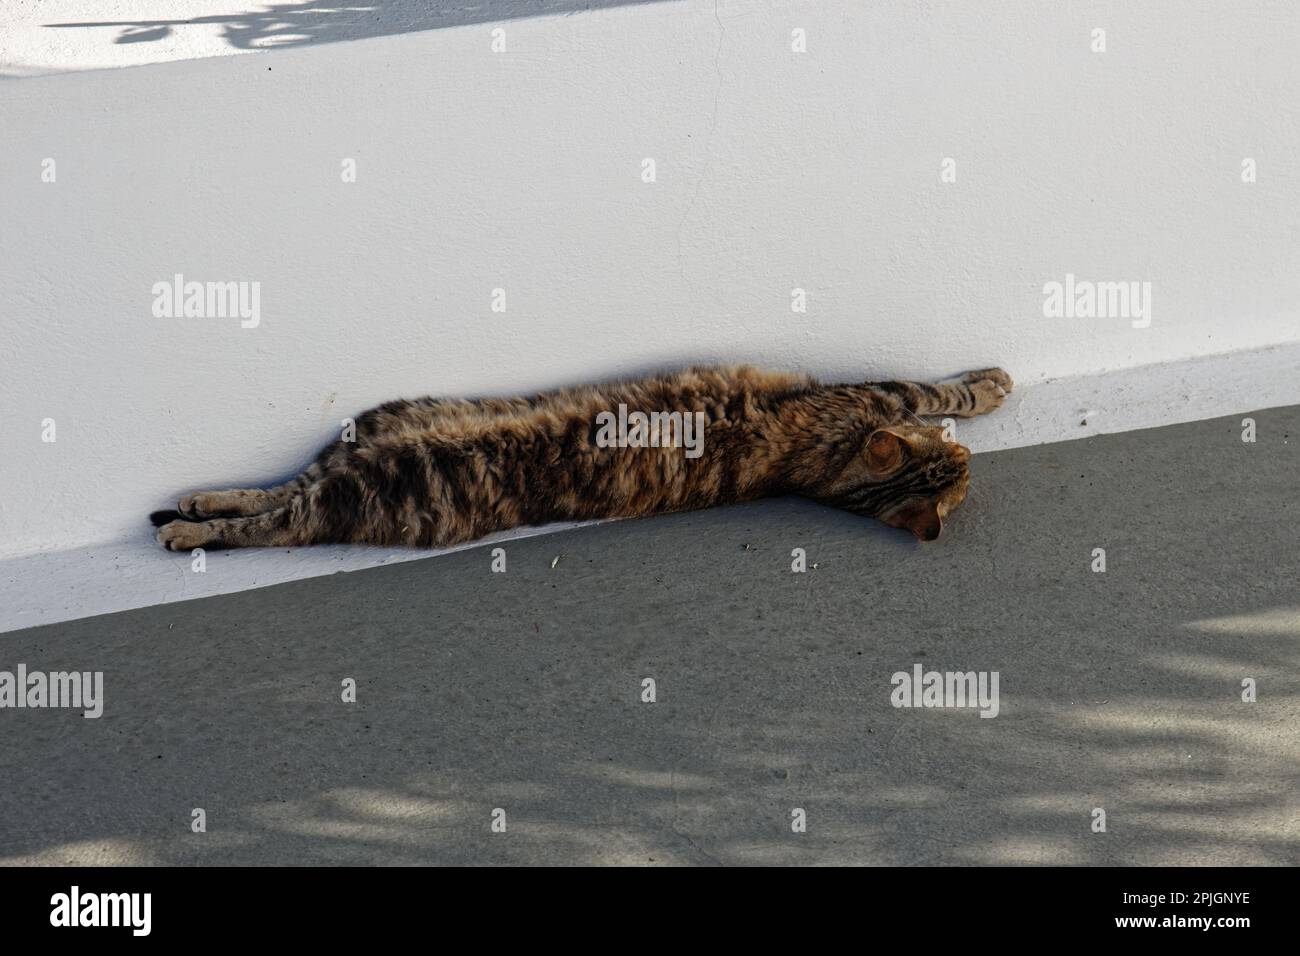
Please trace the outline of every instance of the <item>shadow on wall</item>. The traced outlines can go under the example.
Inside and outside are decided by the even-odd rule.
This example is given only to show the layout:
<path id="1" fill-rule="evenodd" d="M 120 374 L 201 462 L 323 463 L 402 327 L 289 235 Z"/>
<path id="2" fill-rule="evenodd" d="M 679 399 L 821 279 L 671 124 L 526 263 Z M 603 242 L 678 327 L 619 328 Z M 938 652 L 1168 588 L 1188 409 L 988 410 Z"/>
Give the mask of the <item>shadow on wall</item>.
<path id="1" fill-rule="evenodd" d="M 484 0 L 470 3 L 463 0 L 388 0 L 367 4 L 336 3 L 331 0 L 315 0 L 305 3 L 272 5 L 256 11 L 209 15 L 185 19 L 52 23 L 45 26 L 58 29 L 118 27 L 123 28 L 115 43 L 122 44 L 153 42 L 168 38 L 177 27 L 197 25 L 221 25 L 224 38 L 235 49 L 262 50 L 393 35 L 518 18 L 575 13 L 609 7 L 658 2 L 663 0 Z"/>

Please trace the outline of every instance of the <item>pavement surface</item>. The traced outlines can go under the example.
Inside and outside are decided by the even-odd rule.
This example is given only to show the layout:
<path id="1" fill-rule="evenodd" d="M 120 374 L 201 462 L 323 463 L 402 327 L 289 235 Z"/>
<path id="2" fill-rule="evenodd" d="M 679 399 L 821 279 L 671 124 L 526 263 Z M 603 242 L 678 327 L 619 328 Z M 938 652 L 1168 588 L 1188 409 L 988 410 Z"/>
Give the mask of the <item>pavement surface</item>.
<path id="1" fill-rule="evenodd" d="M 1174 864 L 1293 865 L 1300 861 L 1300 468 L 1300 407 L 975 456 L 971 494 L 936 544 L 922 545 L 881 525 L 795 499 L 595 526 L 505 543 L 506 573 L 493 573 L 490 548 L 0 634 L 0 671 L 104 671 L 103 716 L 92 720 L 71 709 L 0 709 L 0 863 L 79 864 Z M 923 670 L 998 673 L 998 716 L 970 707 L 895 708 L 893 674 Z M 792 573 L 792 549 L 806 549 L 808 571 Z M 1242 418 L 1254 419 L 1257 441 L 1244 443 Z M 356 681 L 356 702 L 342 700 L 346 680 Z M 1105 549 L 1106 571 L 1093 571 L 1096 548 Z"/>

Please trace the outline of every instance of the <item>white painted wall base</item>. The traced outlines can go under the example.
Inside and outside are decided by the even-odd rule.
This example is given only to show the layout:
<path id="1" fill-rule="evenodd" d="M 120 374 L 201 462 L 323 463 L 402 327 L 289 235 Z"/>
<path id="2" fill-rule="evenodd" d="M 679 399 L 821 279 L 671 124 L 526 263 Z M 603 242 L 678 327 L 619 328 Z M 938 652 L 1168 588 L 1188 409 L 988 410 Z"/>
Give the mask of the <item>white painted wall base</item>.
<path id="1" fill-rule="evenodd" d="M 204 573 L 193 573 L 189 557 L 160 550 L 142 519 L 138 533 L 123 542 L 0 560 L 0 632 L 149 605 L 185 600 L 433 556 L 575 527 L 571 524 L 520 529 L 456 548 L 433 551 L 335 546 L 289 549 L 224 551 L 210 552 Z M 977 453 L 1300 404 L 1300 344 L 1087 376 L 1053 380 L 1017 389 L 1004 408 L 991 416 L 958 422 L 958 438 Z M 959 512 L 949 533 L 961 533 Z M 563 540 L 556 540 L 555 554 L 563 553 Z"/>

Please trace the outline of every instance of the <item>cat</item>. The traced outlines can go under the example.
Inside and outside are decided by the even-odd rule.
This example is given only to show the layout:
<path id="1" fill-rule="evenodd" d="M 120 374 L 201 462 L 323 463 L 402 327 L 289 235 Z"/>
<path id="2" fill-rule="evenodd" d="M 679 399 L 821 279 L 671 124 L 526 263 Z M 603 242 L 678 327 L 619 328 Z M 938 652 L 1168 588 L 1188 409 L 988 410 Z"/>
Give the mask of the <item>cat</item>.
<path id="1" fill-rule="evenodd" d="M 530 398 L 465 400 L 394 400 L 356 418 L 354 435 L 331 443 L 301 475 L 275 488 L 200 492 L 182 497 L 175 511 L 154 512 L 158 542 L 173 551 L 227 547 L 280 547 L 336 542 L 436 548 L 471 541 L 495 531 L 555 521 L 645 516 L 793 494 L 878 519 L 928 542 L 939 536 L 943 518 L 966 497 L 970 452 L 918 416 L 974 416 L 998 409 L 1013 386 L 1001 368 L 978 370 L 937 384 L 891 381 L 825 386 L 806 376 L 741 367 L 698 367 L 632 382 L 558 390 Z M 682 445 L 682 423 L 704 426 L 693 458 Z M 649 437 L 634 413 L 682 413 L 678 419 L 659 418 Z M 618 415 L 623 442 L 610 442 L 610 422 Z"/>

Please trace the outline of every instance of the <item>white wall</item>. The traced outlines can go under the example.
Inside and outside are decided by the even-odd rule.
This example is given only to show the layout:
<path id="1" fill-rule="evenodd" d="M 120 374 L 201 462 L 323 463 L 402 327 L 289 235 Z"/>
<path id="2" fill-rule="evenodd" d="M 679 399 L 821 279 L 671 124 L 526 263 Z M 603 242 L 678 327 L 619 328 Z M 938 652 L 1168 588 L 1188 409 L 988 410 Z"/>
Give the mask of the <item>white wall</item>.
<path id="1" fill-rule="evenodd" d="M 396 395 L 517 392 L 697 361 L 751 361 L 849 379 L 887 375 L 930 377 L 1001 363 L 1022 383 L 1300 339 L 1300 121 L 1300 17 L 1291 3 L 1063 4 L 664 2 L 505 22 L 508 53 L 490 53 L 492 22 L 246 56 L 0 81 L 0 396 L 9 435 L 0 463 L 0 553 L 11 555 L 142 535 L 146 513 L 197 487 L 265 483 L 296 471 L 346 416 Z M 1154 321 L 1044 319 L 1042 285 L 1065 276 L 1152 282 Z M 180 272 L 190 279 L 259 281 L 262 319 L 254 330 L 233 319 L 155 319 L 151 286 Z M 790 312 L 790 290 L 808 289 L 808 314 Z M 1106 28 L 1107 53 L 1089 52 L 1091 28 Z M 793 27 L 807 29 L 808 53 L 789 51 Z M 957 160 L 957 183 L 939 182 L 943 157 Z M 492 288 L 507 289 L 507 313 L 490 312 Z M 1258 183 L 1241 182 L 1242 158 L 1258 161 Z M 342 158 L 358 160 L 358 182 L 341 182 Z M 642 158 L 656 159 L 658 182 L 641 182 Z M 56 160 L 57 182 L 41 182 L 42 159 Z M 45 418 L 57 421 L 57 442 L 40 441 Z"/>

